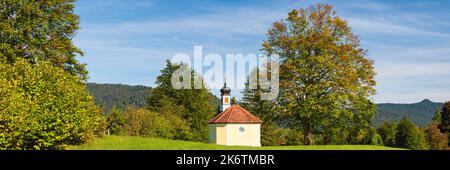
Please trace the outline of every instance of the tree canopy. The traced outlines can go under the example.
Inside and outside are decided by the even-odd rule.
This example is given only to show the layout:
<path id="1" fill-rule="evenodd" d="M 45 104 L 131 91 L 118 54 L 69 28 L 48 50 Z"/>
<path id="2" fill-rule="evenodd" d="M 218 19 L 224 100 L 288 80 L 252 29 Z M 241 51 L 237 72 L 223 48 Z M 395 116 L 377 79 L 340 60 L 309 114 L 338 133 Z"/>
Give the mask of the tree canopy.
<path id="1" fill-rule="evenodd" d="M 156 87 L 152 89 L 152 92 L 149 97 L 148 106 L 151 110 L 165 115 L 168 117 L 174 116 L 179 117 L 186 121 L 193 135 L 188 139 L 195 141 L 207 141 L 208 137 L 208 130 L 207 132 L 208 121 L 214 116 L 217 106 L 215 103 L 211 102 L 214 97 L 204 85 L 199 89 L 193 89 L 194 79 L 198 78 L 203 81 L 201 77 L 196 76 L 194 70 L 183 64 L 177 64 L 167 61 L 166 67 L 161 70 L 161 75 L 157 77 Z M 172 76 L 174 72 L 181 69 L 191 74 L 190 78 L 192 79 L 190 89 L 175 89 L 172 85 Z"/>
<path id="2" fill-rule="evenodd" d="M 12 63 L 21 57 L 30 63 L 36 64 L 39 61 L 49 61 L 55 66 L 62 68 L 73 75 L 81 76 L 86 81 L 88 72 L 85 68 L 85 65 L 76 60 L 76 56 L 83 55 L 83 52 L 73 44 L 72 40 L 79 28 L 79 16 L 74 13 L 74 0 L 47 0 L 43 1 L 27 0 L 1 0 L 0 5 L 0 62 Z"/>
<path id="3" fill-rule="evenodd" d="M 450 131 L 450 101 L 446 102 L 445 102 L 442 108 L 442 111 L 440 112 L 441 116 L 440 121 L 440 127 L 439 127 L 443 133 L 444 132 L 449 133 Z"/>
<path id="4" fill-rule="evenodd" d="M 304 144 L 311 144 L 313 131 L 329 135 L 334 127 L 342 127 L 346 128 L 353 127 L 359 130 L 369 126 L 368 122 L 375 114 L 376 106 L 367 98 L 375 93 L 374 87 L 376 83 L 374 79 L 375 73 L 373 62 L 366 57 L 367 52 L 360 47 L 359 38 L 351 32 L 351 29 L 346 22 L 337 15 L 330 5 L 319 4 L 305 9 L 292 10 L 288 15 L 287 19 L 275 22 L 268 32 L 267 37 L 263 44 L 263 50 L 269 55 L 280 55 L 280 104 L 286 106 L 285 113 L 291 115 L 303 129 L 305 137 Z"/>
<path id="5" fill-rule="evenodd" d="M 275 136 L 277 135 L 276 128 L 279 118 L 279 109 L 280 109 L 277 105 L 275 100 L 271 101 L 272 100 L 262 100 L 261 93 L 268 91 L 263 89 L 262 89 L 258 80 L 260 75 L 259 68 L 255 68 L 250 74 L 247 82 L 246 83 L 245 88 L 242 92 L 243 96 L 240 104 L 250 112 L 262 120 L 263 122 L 261 126 L 261 145 L 276 145 L 280 142 Z M 257 81 L 256 89 L 252 89 L 249 84 L 252 78 Z"/>

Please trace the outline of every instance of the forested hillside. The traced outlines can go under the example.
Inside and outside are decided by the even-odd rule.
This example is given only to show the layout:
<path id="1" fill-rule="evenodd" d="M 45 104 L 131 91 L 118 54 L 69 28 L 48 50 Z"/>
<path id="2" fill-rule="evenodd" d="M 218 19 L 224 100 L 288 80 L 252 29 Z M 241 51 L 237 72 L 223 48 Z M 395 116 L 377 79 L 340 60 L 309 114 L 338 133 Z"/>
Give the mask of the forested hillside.
<path id="1" fill-rule="evenodd" d="M 95 103 L 103 107 L 105 112 L 107 112 L 115 106 L 119 109 L 123 110 L 129 105 L 133 105 L 137 107 L 145 107 L 147 104 L 147 100 L 149 93 L 153 88 L 141 85 L 135 86 L 120 84 L 107 84 L 87 83 L 87 88 L 91 94 L 94 98 Z M 218 106 L 219 102 L 218 98 L 211 94 L 210 95 L 210 102 L 212 102 Z"/>
<path id="2" fill-rule="evenodd" d="M 105 84 L 87 83 L 87 87 L 89 91 L 94 98 L 95 103 L 103 107 L 104 111 L 108 112 L 112 108 L 115 106 L 119 109 L 125 109 L 129 105 L 133 105 L 137 107 L 142 107 L 146 106 L 147 100 L 148 95 L 151 90 L 151 87 L 142 86 L 142 85 L 137 86 L 133 86 L 120 84 Z"/>
<path id="3" fill-rule="evenodd" d="M 427 99 L 426 99 L 418 103 L 410 104 L 396 104 L 388 103 L 378 104 L 378 113 L 375 118 L 374 123 L 376 126 L 380 125 L 384 121 L 394 121 L 398 122 L 401 119 L 405 117 L 411 119 L 416 125 L 424 126 L 430 123 L 435 112 L 437 108 L 441 109 L 443 104 L 438 102 L 433 102 Z"/>

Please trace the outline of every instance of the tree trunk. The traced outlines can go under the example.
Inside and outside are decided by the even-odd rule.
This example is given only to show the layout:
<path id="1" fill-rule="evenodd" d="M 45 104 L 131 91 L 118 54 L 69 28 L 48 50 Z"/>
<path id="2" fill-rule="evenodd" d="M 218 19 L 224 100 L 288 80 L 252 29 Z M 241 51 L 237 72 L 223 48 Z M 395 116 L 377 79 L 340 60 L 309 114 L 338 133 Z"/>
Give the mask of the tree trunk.
<path id="1" fill-rule="evenodd" d="M 324 134 L 323 139 L 323 143 L 324 145 L 328 145 L 330 140 L 329 139 L 328 135 L 326 134 Z"/>
<path id="2" fill-rule="evenodd" d="M 304 144 L 307 145 L 311 145 L 312 143 L 312 129 L 308 120 L 305 124 L 304 133 Z"/>

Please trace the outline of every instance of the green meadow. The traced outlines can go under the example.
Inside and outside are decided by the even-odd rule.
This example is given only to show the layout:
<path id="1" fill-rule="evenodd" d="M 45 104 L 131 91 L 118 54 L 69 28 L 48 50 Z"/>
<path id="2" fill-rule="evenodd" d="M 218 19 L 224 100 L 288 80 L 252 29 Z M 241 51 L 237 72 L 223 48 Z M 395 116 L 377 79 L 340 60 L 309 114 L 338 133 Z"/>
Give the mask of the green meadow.
<path id="1" fill-rule="evenodd" d="M 68 150 L 400 150 L 400 148 L 395 148 L 383 146 L 367 145 L 332 145 L 292 146 L 278 146 L 256 147 L 229 146 L 225 146 L 201 143 L 199 142 L 194 142 L 175 140 L 171 140 L 155 138 L 134 137 L 128 136 L 105 136 L 103 137 L 94 139 L 87 143 L 82 145 L 74 146 L 69 146 L 65 148 Z"/>

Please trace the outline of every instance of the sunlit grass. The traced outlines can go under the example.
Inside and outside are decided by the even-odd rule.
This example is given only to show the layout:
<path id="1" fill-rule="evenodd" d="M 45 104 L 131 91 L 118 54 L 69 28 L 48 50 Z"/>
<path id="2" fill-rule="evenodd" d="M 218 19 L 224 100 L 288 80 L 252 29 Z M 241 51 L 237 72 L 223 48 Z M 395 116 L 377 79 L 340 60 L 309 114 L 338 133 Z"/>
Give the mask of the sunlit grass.
<path id="1" fill-rule="evenodd" d="M 192 142 L 175 140 L 171 140 L 154 138 L 132 137 L 128 136 L 106 136 L 104 137 L 95 139 L 85 144 L 77 146 L 69 146 L 65 149 L 72 150 L 397 150 L 400 148 L 395 148 L 382 146 L 366 145 L 324 145 L 302 146 L 303 145 L 295 146 L 279 146 L 257 147 L 228 146 L 224 146 L 218 145 L 208 144 L 197 142 Z"/>

